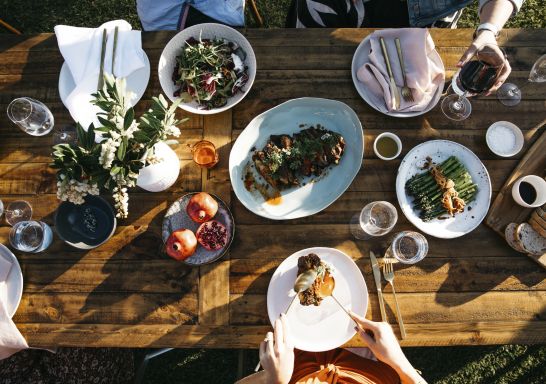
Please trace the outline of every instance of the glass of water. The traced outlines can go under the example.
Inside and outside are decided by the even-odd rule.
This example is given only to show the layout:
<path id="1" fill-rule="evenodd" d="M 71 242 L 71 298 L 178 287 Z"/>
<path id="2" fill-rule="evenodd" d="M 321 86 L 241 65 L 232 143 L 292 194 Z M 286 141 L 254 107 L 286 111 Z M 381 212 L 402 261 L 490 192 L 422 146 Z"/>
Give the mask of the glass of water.
<path id="1" fill-rule="evenodd" d="M 396 224 L 398 217 L 396 208 L 390 203 L 386 201 L 376 201 L 368 204 L 362 209 L 358 218 L 358 224 L 354 226 L 351 226 L 351 231 L 357 239 L 367 239 L 374 237 L 382 236 L 390 232 Z"/>
<path id="2" fill-rule="evenodd" d="M 414 264 L 423 259 L 428 254 L 428 243 L 425 237 L 420 233 L 412 231 L 403 231 L 395 235 L 390 246 L 387 250 L 385 257 L 393 257 L 402 263 L 407 264 Z"/>
<path id="3" fill-rule="evenodd" d="M 12 227 L 9 236 L 9 240 L 12 247 L 20 251 L 35 253 L 43 251 L 49 247 L 52 241 L 53 236 L 51 228 L 45 223 L 38 221 L 20 221 Z"/>
<path id="4" fill-rule="evenodd" d="M 42 136 L 47 134 L 53 129 L 54 123 L 54 119 L 50 110 L 41 102 L 27 97 L 23 97 L 12 100 L 7 109 L 7 114 L 11 121 L 17 125 L 20 129 L 29 134 L 35 136 Z"/>

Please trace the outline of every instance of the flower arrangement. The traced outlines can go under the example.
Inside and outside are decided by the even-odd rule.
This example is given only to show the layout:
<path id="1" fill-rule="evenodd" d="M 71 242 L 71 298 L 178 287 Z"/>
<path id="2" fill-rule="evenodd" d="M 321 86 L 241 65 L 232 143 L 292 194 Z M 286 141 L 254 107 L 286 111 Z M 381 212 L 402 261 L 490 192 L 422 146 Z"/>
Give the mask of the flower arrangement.
<path id="1" fill-rule="evenodd" d="M 125 79 L 115 79 L 107 74 L 102 89 L 93 95 L 92 103 L 99 107 L 101 111 L 97 116 L 101 126 L 95 127 L 92 123 L 86 132 L 78 122 L 77 127 L 78 144 L 63 143 L 53 147 L 53 159 L 52 168 L 57 169 L 57 196 L 60 200 L 69 201 L 75 204 L 82 204 L 86 195 L 98 195 L 101 188 L 111 191 L 115 203 L 116 217 L 125 219 L 128 214 L 128 197 L 127 188 L 135 186 L 140 169 L 162 161 L 154 154 L 154 145 L 162 140 L 169 144 L 176 143 L 176 140 L 167 140 L 169 136 L 179 137 L 180 131 L 177 125 L 184 121 L 176 120 L 175 113 L 178 101 L 170 106 L 162 95 L 153 98 L 151 108 L 141 116 L 137 122 L 133 108 L 128 106 L 129 94 L 125 91 Z"/>

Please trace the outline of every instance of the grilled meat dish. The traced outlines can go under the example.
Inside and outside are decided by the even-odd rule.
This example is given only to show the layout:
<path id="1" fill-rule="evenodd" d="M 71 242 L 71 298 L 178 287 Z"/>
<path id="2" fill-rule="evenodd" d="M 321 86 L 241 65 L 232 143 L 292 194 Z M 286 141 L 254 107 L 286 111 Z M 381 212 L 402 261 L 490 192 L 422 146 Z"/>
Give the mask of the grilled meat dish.
<path id="1" fill-rule="evenodd" d="M 322 261 L 318 255 L 312 253 L 308 255 L 299 257 L 298 262 L 298 276 L 308 270 L 313 269 L 317 271 L 317 276 L 311 287 L 304 291 L 299 293 L 299 298 L 301 305 L 307 306 L 312 305 L 319 306 L 323 298 L 320 295 L 320 290 L 325 274 L 329 271 L 329 267 Z"/>
<path id="2" fill-rule="evenodd" d="M 271 186 L 277 189 L 284 189 L 294 186 L 300 186 L 299 176 L 320 176 L 325 168 L 332 164 L 338 164 L 344 152 L 345 142 L 341 135 L 317 125 L 303 130 L 293 135 L 271 135 L 269 140 L 263 149 L 255 151 L 252 157 L 257 170 Z"/>

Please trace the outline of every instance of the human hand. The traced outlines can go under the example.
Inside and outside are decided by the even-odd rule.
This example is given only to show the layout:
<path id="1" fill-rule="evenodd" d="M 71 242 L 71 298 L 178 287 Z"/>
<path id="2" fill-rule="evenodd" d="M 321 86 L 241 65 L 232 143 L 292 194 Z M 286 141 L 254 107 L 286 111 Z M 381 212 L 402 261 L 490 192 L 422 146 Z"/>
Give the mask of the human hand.
<path id="1" fill-rule="evenodd" d="M 503 51 L 498 46 L 494 33 L 488 30 L 479 30 L 475 39 L 463 55 L 457 64 L 459 68 L 469 61 L 480 48 L 486 45 L 491 48 L 487 52 L 486 60 L 483 60 L 490 64 L 497 65 L 504 64 L 499 74 L 496 82 L 490 90 L 485 95 L 489 95 L 496 91 L 506 80 L 511 72 L 511 67 Z"/>
<path id="2" fill-rule="evenodd" d="M 390 325 L 385 322 L 376 322 L 368 320 L 352 312 L 351 315 L 358 326 L 355 328 L 377 359 L 390 366 L 397 372 L 403 384 L 426 383 L 413 367 L 404 354 Z"/>
<path id="3" fill-rule="evenodd" d="M 274 333 L 268 332 L 264 341 L 261 342 L 259 352 L 260 360 L 261 364 L 268 376 L 267 384 L 286 384 L 290 381 L 294 367 L 294 349 L 287 320 L 285 315 L 281 314 L 280 318 L 275 321 L 274 328 Z"/>

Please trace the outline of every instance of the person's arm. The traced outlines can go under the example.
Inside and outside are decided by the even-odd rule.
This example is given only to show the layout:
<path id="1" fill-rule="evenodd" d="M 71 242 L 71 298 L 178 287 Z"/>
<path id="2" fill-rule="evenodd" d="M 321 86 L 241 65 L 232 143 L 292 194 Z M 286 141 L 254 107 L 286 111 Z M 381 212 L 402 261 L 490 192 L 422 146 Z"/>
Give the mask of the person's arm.
<path id="1" fill-rule="evenodd" d="M 480 24 L 489 23 L 493 25 L 500 31 L 508 20 L 521 6 L 523 0 L 480 0 L 479 10 Z M 463 55 L 457 65 L 458 67 L 462 67 L 466 62 L 470 60 L 478 48 L 486 44 L 497 45 L 496 36 L 492 30 L 482 29 L 476 33 L 475 37 L 471 45 Z M 508 77 L 511 71 L 511 67 L 507 59 L 503 58 L 504 62 L 504 66 L 499 76 L 497 83 L 490 89 L 489 94 L 497 90 L 504 82 Z M 499 55 L 502 54 L 499 49 Z"/>
<path id="2" fill-rule="evenodd" d="M 360 336 L 374 354 L 376 358 L 394 369 L 399 375 L 402 384 L 426 384 L 426 382 L 414 368 L 404 354 L 390 325 L 385 322 L 376 322 L 368 320 L 363 317 L 359 316 L 354 313 L 350 313 L 359 326 L 355 328 Z"/>

